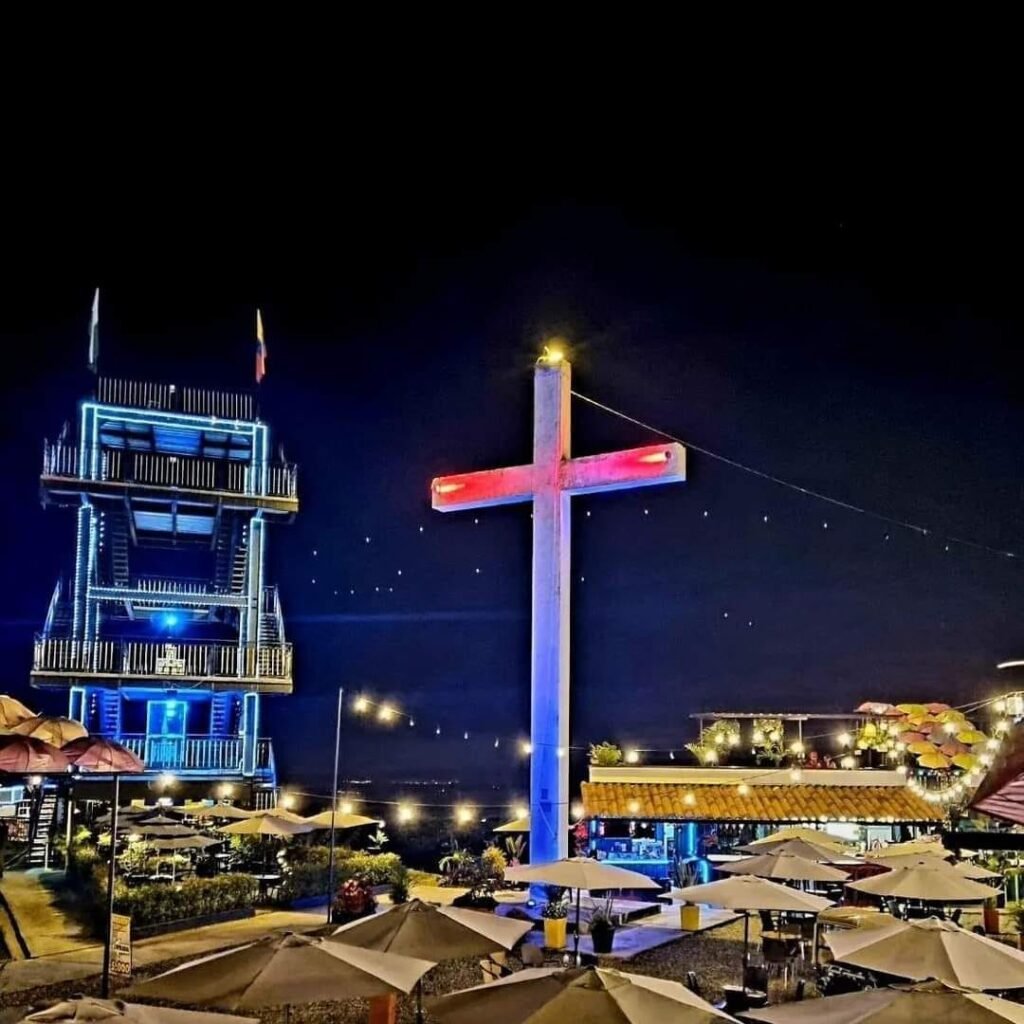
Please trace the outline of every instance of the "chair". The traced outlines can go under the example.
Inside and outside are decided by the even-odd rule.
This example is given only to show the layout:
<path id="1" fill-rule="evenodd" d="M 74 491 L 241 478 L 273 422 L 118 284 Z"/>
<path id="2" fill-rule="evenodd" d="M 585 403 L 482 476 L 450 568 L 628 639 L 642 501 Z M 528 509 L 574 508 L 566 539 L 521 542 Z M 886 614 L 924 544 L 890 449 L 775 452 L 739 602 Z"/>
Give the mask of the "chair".
<path id="1" fill-rule="evenodd" d="M 744 968 L 743 977 L 743 992 L 749 1007 L 758 1008 L 766 1005 L 768 998 L 768 969 L 766 965 L 757 965 L 749 964 Z"/>
<path id="2" fill-rule="evenodd" d="M 806 982 L 803 978 L 797 981 L 794 993 L 794 1001 L 802 1001 L 805 996 L 805 990 Z"/>
<path id="3" fill-rule="evenodd" d="M 684 984 L 691 992 L 700 997 L 703 998 L 702 990 L 695 972 L 691 970 L 686 973 Z"/>
<path id="4" fill-rule="evenodd" d="M 484 983 L 490 983 L 498 980 L 504 976 L 501 966 L 488 957 L 479 961 Z"/>
<path id="5" fill-rule="evenodd" d="M 771 913 L 768 911 L 762 910 L 758 912 L 761 923 L 762 932 L 766 931 L 771 932 L 775 931 L 775 923 Z"/>
<path id="6" fill-rule="evenodd" d="M 949 919 L 954 924 L 959 926 L 960 922 L 963 912 L 963 908 L 956 908 L 951 912 Z"/>
<path id="7" fill-rule="evenodd" d="M 544 955 L 542 950 L 537 946 L 525 942 L 520 948 L 520 956 L 524 967 L 542 967 L 544 964 Z"/>
<path id="8" fill-rule="evenodd" d="M 786 938 L 777 938 L 762 937 L 762 947 L 765 963 L 766 974 L 774 967 L 781 967 L 784 983 L 788 983 L 788 974 L 793 962 L 799 953 L 799 941 Z"/>

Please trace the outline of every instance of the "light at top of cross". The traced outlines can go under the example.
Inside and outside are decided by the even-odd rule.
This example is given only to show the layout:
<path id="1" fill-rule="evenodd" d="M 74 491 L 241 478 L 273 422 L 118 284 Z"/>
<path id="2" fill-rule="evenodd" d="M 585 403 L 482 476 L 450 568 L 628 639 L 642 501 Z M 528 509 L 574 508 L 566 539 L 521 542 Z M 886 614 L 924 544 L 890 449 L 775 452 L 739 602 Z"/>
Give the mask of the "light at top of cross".
<path id="1" fill-rule="evenodd" d="M 557 365 L 566 359 L 566 345 L 563 339 L 555 337 L 551 339 L 543 346 L 542 353 L 537 360 L 539 364 L 551 366 Z"/>

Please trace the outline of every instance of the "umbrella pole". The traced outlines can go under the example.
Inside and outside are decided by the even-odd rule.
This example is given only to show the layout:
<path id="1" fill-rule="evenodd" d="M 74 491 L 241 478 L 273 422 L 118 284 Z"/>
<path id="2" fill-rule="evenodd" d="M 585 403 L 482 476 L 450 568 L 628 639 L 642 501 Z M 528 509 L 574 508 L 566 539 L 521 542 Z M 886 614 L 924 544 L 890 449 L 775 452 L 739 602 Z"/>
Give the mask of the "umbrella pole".
<path id="1" fill-rule="evenodd" d="M 114 773 L 114 787 L 111 830 L 111 842 L 108 872 L 108 918 L 106 927 L 101 985 L 101 996 L 105 999 L 109 997 L 110 981 L 111 940 L 114 905 L 114 894 L 115 882 L 117 830 L 119 795 L 120 773 Z"/>
<path id="2" fill-rule="evenodd" d="M 417 981 L 417 1020 L 418 1024 L 423 1024 L 424 1018 L 423 1011 L 422 998 L 423 994 L 422 977 Z"/>
<path id="3" fill-rule="evenodd" d="M 335 823 L 337 800 L 341 729 L 344 687 L 339 687 L 338 694 L 333 779 L 331 821 L 329 853 L 328 889 L 327 900 L 327 923 L 331 924 L 334 890 L 334 879 L 336 832 Z"/>
<path id="4" fill-rule="evenodd" d="M 575 961 L 575 966 L 579 967 L 581 963 L 581 958 L 579 950 L 580 938 L 581 902 L 581 889 L 577 887 L 576 896 L 576 917 L 574 943 Z"/>
<path id="5" fill-rule="evenodd" d="M 748 961 L 749 922 L 749 912 L 744 910 L 744 941 L 743 962 L 744 974 Z"/>

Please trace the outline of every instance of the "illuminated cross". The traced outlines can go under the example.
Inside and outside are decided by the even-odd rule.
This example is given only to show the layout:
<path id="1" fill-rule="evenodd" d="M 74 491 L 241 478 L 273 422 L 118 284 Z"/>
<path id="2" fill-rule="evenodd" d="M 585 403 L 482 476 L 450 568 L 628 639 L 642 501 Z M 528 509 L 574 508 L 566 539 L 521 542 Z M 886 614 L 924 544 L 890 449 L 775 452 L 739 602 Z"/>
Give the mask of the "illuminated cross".
<path id="1" fill-rule="evenodd" d="M 573 459 L 570 455 L 571 427 L 571 368 L 560 352 L 546 350 L 534 373 L 534 435 L 532 464 L 437 478 L 432 483 L 432 508 L 444 512 L 533 501 L 532 677 L 531 718 L 530 860 L 536 864 L 568 856 L 569 730 L 570 535 L 570 496 L 680 481 L 685 480 L 685 450 L 681 444 L 667 443 Z"/>

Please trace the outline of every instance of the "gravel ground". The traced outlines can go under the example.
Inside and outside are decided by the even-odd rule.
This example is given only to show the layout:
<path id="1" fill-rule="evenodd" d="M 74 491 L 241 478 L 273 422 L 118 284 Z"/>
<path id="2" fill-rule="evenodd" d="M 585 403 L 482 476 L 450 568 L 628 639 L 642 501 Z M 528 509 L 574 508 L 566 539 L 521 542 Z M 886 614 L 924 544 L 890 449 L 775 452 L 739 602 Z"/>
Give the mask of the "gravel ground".
<path id="1" fill-rule="evenodd" d="M 690 936 L 640 955 L 625 965 L 608 958 L 602 958 L 602 966 L 622 967 L 629 972 L 682 981 L 689 970 L 695 972 L 705 997 L 713 1001 L 722 997 L 722 985 L 739 982 L 743 930 L 740 921 L 699 935 Z M 365 1024 L 368 1012 L 367 1004 L 360 999 L 346 1002 L 321 1002 L 292 1007 L 287 1024 Z M 482 980 L 478 958 L 443 962 L 426 976 L 424 983 L 425 996 L 441 994 L 480 984 Z M 0 1006 L 40 1005 L 72 993 L 99 994 L 99 978 L 0 996 Z M 399 999 L 399 1022 L 410 1024 L 415 1021 L 416 1000 L 414 996 Z M 266 1024 L 285 1024 L 286 1014 L 283 1008 L 271 1008 L 256 1014 Z M 179 960 L 152 966 L 136 973 L 134 980 L 142 980 L 185 961 Z M 785 997 L 780 979 L 772 979 L 771 1000 L 776 1003 Z M 751 927 L 752 945 L 757 937 L 756 920 Z M 510 957 L 510 966 L 517 970 L 521 965 L 517 959 Z M 808 995 L 813 995 L 813 986 L 808 985 Z M 553 958 L 548 962 L 554 966 L 559 962 Z M 427 1021 L 434 1020 L 428 1012 Z"/>

